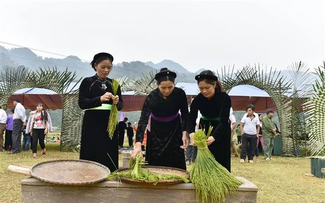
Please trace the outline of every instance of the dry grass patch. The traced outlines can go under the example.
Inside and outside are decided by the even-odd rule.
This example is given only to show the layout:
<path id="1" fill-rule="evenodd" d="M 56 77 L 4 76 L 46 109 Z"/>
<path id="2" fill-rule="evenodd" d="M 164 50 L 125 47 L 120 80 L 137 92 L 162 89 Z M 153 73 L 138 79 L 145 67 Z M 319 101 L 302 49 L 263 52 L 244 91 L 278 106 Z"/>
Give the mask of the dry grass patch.
<path id="1" fill-rule="evenodd" d="M 305 158 L 274 157 L 275 160 L 267 161 L 261 160 L 260 162 L 253 164 L 239 164 L 239 158 L 232 158 L 232 171 L 234 175 L 244 177 L 258 186 L 258 202 L 265 203 L 292 203 L 290 202 L 298 203 L 313 202 L 318 203 L 325 202 L 325 179 L 320 179 L 315 177 L 311 177 L 304 175 L 310 173 L 310 160 Z M 14 155 L 9 155 L 5 152 L 0 152 L 0 203 L 12 203 L 21 202 L 21 187 L 20 183 L 22 179 L 26 178 L 29 176 L 8 172 L 6 168 L 10 165 L 19 165 L 32 166 L 37 163 L 49 160 L 66 159 L 78 159 L 79 155 L 78 153 L 68 152 L 59 152 L 59 143 L 49 143 L 46 145 L 47 149 L 47 157 L 41 157 L 41 150 L 39 150 L 38 157 L 36 160 L 31 158 L 32 152 L 24 152 Z"/>

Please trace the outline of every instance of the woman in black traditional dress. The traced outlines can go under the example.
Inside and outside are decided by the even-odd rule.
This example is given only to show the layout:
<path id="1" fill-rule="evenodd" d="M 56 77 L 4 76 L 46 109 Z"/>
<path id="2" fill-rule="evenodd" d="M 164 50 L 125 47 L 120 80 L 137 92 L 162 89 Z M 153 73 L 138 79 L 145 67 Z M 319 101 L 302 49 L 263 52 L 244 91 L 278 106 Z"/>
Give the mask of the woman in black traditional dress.
<path id="1" fill-rule="evenodd" d="M 231 132 L 229 122 L 229 114 L 231 106 L 231 100 L 228 94 L 226 93 L 218 79 L 211 70 L 201 71 L 201 73 L 195 77 L 197 81 L 200 92 L 193 100 L 190 107 L 189 121 L 188 126 L 188 132 L 190 133 L 191 143 L 193 145 L 193 138 L 195 130 L 196 121 L 198 114 L 199 110 L 201 114 L 200 123 L 200 128 L 204 128 L 206 133 L 210 126 L 214 127 L 213 128 L 211 135 L 207 140 L 207 142 L 209 149 L 215 157 L 215 159 L 229 171 L 230 171 L 230 156 L 231 152 L 230 147 Z"/>
<path id="2" fill-rule="evenodd" d="M 146 162 L 150 165 L 175 167 L 179 168 L 186 169 L 184 150 L 188 146 L 187 131 L 186 132 L 187 127 L 188 107 L 186 95 L 182 89 L 175 87 L 174 82 L 176 77 L 176 73 L 171 71 L 166 68 L 162 68 L 155 76 L 158 86 L 158 88 L 152 91 L 147 97 L 144 103 L 136 135 L 136 142 L 133 154 L 133 159 L 136 155 L 136 154 L 141 152 L 141 146 L 146 128 L 147 128 Z M 148 120 L 150 122 L 147 129 Z"/>
<path id="3" fill-rule="evenodd" d="M 83 121 L 82 130 L 80 155 L 80 159 L 95 161 L 108 167 L 111 171 L 115 171 L 118 167 L 118 138 L 117 131 L 115 131 L 113 138 L 110 138 L 107 130 L 112 104 L 117 105 L 117 109 L 121 110 L 123 106 L 123 102 L 119 85 L 116 96 L 113 95 L 112 83 L 112 79 L 107 78 L 112 69 L 113 56 L 108 53 L 99 53 L 94 56 L 91 65 L 97 73 L 94 76 L 85 78 L 82 82 L 79 89 L 79 104 L 80 108 L 85 110 Z"/>

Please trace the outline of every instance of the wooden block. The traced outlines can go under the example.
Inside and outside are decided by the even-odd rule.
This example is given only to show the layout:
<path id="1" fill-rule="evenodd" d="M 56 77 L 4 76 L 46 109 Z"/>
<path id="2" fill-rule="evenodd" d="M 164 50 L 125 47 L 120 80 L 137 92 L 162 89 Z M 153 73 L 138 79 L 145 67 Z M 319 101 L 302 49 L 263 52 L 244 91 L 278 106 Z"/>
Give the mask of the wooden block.
<path id="1" fill-rule="evenodd" d="M 196 203 L 194 186 L 190 183 L 185 184 L 185 183 L 170 185 L 140 185 L 130 184 L 114 181 L 105 181 L 100 183 L 84 186 L 60 186 L 39 181 L 33 178 L 30 178 L 22 180 L 22 195 L 23 203 L 36 203 L 63 202 L 76 203 L 82 202 L 101 203 L 105 202 L 110 203 L 153 203 Z M 241 177 L 236 177 L 244 183 L 239 187 L 238 192 L 227 197 L 226 202 L 232 203 L 237 202 L 256 202 L 258 186 Z"/>

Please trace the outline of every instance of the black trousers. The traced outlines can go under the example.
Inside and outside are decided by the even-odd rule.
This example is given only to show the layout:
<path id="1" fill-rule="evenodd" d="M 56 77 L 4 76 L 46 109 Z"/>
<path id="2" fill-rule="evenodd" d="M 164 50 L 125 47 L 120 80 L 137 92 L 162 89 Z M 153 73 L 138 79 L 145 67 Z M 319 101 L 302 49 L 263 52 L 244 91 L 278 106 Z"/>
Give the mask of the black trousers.
<path id="1" fill-rule="evenodd" d="M 21 142 L 22 128 L 23 124 L 21 120 L 19 119 L 14 119 L 13 129 L 12 136 L 12 152 L 20 152 L 21 150 Z"/>
<path id="2" fill-rule="evenodd" d="M 242 134 L 242 143 L 241 154 L 240 158 L 245 160 L 246 158 L 246 156 L 248 156 L 248 160 L 253 160 L 253 157 L 255 153 L 255 149 L 257 144 L 257 136 L 255 135 L 244 134 L 243 136 Z"/>
<path id="3" fill-rule="evenodd" d="M 12 144 L 12 130 L 6 130 L 5 137 L 5 149 L 8 150 L 10 145 L 11 148 Z"/>
<path id="4" fill-rule="evenodd" d="M 123 131 L 124 132 L 119 132 L 119 141 L 118 139 L 119 143 L 118 145 L 121 147 L 123 147 L 124 141 L 124 136 L 125 132 Z"/>
<path id="5" fill-rule="evenodd" d="M 45 147 L 44 141 L 45 137 L 44 130 L 46 129 L 33 129 L 33 131 L 32 138 L 33 136 L 32 143 L 32 149 L 33 153 L 37 153 L 37 145 L 38 143 L 37 144 L 38 140 L 41 147 L 41 149 L 44 149 Z"/>
<path id="6" fill-rule="evenodd" d="M 128 135 L 128 140 L 130 148 L 132 145 L 133 147 L 133 135 Z"/>

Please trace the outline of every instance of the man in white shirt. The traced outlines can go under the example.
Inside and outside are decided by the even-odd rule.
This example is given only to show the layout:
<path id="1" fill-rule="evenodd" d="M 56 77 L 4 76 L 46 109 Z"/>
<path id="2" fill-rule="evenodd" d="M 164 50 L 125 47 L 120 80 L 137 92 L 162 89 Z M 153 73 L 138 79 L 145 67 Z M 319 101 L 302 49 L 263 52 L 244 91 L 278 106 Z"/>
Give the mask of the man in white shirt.
<path id="1" fill-rule="evenodd" d="M 241 154 L 241 158 L 240 162 L 243 163 L 245 162 L 246 154 L 248 157 L 248 162 L 250 163 L 254 163 L 253 161 L 253 157 L 257 143 L 257 138 L 259 135 L 260 127 L 260 123 L 258 115 L 253 111 L 255 110 L 254 105 L 251 104 L 247 106 L 246 111 L 247 112 L 242 118 L 240 127 L 242 135 L 242 143 Z"/>
<path id="2" fill-rule="evenodd" d="M 21 136 L 22 126 L 25 125 L 26 125 L 26 118 L 25 109 L 23 105 L 21 104 L 19 99 L 14 99 L 13 102 L 14 106 L 15 106 L 13 118 L 14 122 L 12 136 L 12 151 L 7 154 L 13 154 L 20 153 L 21 149 Z"/>
<path id="3" fill-rule="evenodd" d="M 3 146 L 3 138 L 4 132 L 6 129 L 7 115 L 5 111 L 3 110 L 1 106 L 0 107 L 0 151 L 4 151 Z"/>

